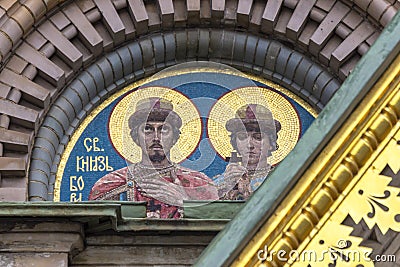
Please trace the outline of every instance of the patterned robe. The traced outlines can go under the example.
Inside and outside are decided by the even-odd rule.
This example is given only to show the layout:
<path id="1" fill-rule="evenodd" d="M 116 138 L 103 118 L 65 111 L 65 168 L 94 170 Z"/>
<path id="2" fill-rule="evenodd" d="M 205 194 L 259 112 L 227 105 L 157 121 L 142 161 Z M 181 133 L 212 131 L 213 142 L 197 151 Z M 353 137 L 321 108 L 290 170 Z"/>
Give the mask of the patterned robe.
<path id="1" fill-rule="evenodd" d="M 172 178 L 171 172 L 174 172 L 174 177 L 178 178 L 180 183 L 183 187 L 190 200 L 218 200 L 218 194 L 217 190 L 211 179 L 202 173 L 179 166 L 175 164 L 168 168 L 158 171 L 154 169 L 141 169 L 137 163 L 133 165 L 117 170 L 106 175 L 97 181 L 92 188 L 89 196 L 89 200 L 115 200 L 142 201 L 146 202 L 147 217 L 152 218 L 172 218 L 177 219 L 183 217 L 183 208 L 164 203 L 154 198 L 144 196 L 140 191 L 140 188 L 136 181 L 138 179 L 146 179 L 146 175 L 153 175 L 155 174 L 169 182 L 174 182 Z"/>

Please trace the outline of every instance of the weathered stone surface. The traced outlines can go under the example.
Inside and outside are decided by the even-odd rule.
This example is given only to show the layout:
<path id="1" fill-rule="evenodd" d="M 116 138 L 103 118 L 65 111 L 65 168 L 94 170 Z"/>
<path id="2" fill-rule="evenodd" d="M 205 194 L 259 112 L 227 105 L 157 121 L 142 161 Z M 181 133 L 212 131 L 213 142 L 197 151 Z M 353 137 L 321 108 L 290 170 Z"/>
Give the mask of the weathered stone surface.
<path id="1" fill-rule="evenodd" d="M 33 24 L 34 22 L 34 18 L 32 15 L 32 14 L 29 9 L 25 6 L 21 6 L 12 16 L 13 18 L 23 30 L 24 34 L 28 31 Z"/>
<path id="2" fill-rule="evenodd" d="M 148 15 L 149 20 L 148 21 L 148 30 L 150 31 L 154 31 L 159 30 L 162 26 L 162 17 L 160 13 L 160 10 L 158 6 L 156 1 L 152 1 L 148 2 L 147 0 L 145 7 Z M 181 8 L 184 10 L 185 10 L 185 8 Z M 176 2 L 180 1 L 178 0 L 179 1 L 174 1 Z"/>
<path id="3" fill-rule="evenodd" d="M 3 187 L 1 188 L 0 189 L 0 200 L 1 202 L 18 201 L 26 201 L 27 197 L 27 188 L 25 187 L 21 188 L 9 187 Z M 14 179 L 12 180 L 19 179 L 24 180 L 26 179 L 20 178 L 11 177 L 10 179 Z M 1 263 L 1 256 L 0 257 L 0 266 L 4 266 Z M 4 180 L 5 178 L 3 177 L 2 179 Z M 0 254 L 1 255 L 1 251 Z"/>
<path id="4" fill-rule="evenodd" d="M 252 14 L 250 20 L 249 31 L 252 32 L 259 32 L 261 27 L 263 13 L 265 9 L 265 5 L 263 2 L 259 1 L 255 1 L 252 8 Z"/>
<path id="5" fill-rule="evenodd" d="M 39 69 L 45 79 L 52 84 L 58 88 L 65 84 L 65 74 L 63 70 L 37 50 L 25 43 L 24 43 L 17 49 L 16 53 L 21 57 Z"/>
<path id="6" fill-rule="evenodd" d="M 63 60 L 75 71 L 81 67 L 82 63 L 82 53 L 62 34 L 51 22 L 46 22 L 39 27 L 38 30 L 40 32 L 59 50 Z"/>
<path id="7" fill-rule="evenodd" d="M 0 32 L 0 44 L 1 42 L 0 49 L 0 60 L 2 61 L 5 55 L 11 50 L 12 46 L 12 42 L 8 36 L 3 32 Z"/>
<path id="8" fill-rule="evenodd" d="M 212 239 L 215 235 L 212 233 L 204 233 L 200 235 L 191 233 L 178 233 L 171 235 L 161 235 L 157 236 L 145 235 L 139 233 L 135 236 L 126 236 L 104 235 L 88 236 L 86 239 L 86 244 L 89 246 L 95 246 L 100 244 L 107 245 L 113 245 L 130 244 L 131 246 L 144 245 L 158 245 L 162 244 L 179 245 L 195 245 L 206 246 Z M 200 217 L 205 218 L 204 213 L 202 217 L 199 213 Z M 201 209 L 202 211 L 208 209 Z M 240 204 L 237 205 L 240 206 Z"/>
<path id="9" fill-rule="evenodd" d="M 228 31 L 224 31 L 223 34 L 222 46 L 223 46 L 221 50 L 221 57 L 227 59 L 227 60 L 231 60 L 233 56 L 233 52 L 234 42 L 235 37 L 233 33 Z"/>
<path id="10" fill-rule="evenodd" d="M 132 73 L 133 69 L 132 62 L 132 57 L 127 47 L 126 46 L 121 49 L 117 50 L 117 52 L 120 58 L 121 58 L 123 71 L 124 76 L 128 75 L 128 74 Z M 93 76 L 93 72 L 91 69 L 90 71 Z M 96 80 L 97 82 L 97 79 Z"/>
<path id="11" fill-rule="evenodd" d="M 147 39 L 140 42 L 139 43 L 140 46 L 142 51 L 143 63 L 143 67 L 145 68 L 149 67 L 153 67 L 155 62 L 154 61 L 154 52 L 153 45 L 151 41 L 152 40 Z"/>
<path id="12" fill-rule="evenodd" d="M 177 13 L 176 11 L 174 12 L 174 5 L 176 4 L 171 1 L 173 0 L 158 0 L 157 3 L 161 14 L 161 18 L 162 26 L 167 28 L 173 26 L 174 20 L 174 13 Z"/>
<path id="13" fill-rule="evenodd" d="M 7 68 L 13 71 L 18 74 L 21 74 L 23 70 L 27 67 L 28 63 L 26 61 L 15 55 L 11 57 L 7 65 Z"/>
<path id="14" fill-rule="evenodd" d="M 345 5 L 340 2 L 337 2 L 332 9 L 321 23 L 312 36 L 310 40 L 310 51 L 317 52 L 329 41 L 329 37 L 333 34 L 335 29 L 339 23 L 345 15 L 350 9 Z"/>
<path id="15" fill-rule="evenodd" d="M 2 83 L 0 83 L 0 98 L 2 98 L 6 99 L 9 94 L 11 90 L 11 86 L 6 85 Z"/>
<path id="16" fill-rule="evenodd" d="M 186 27 L 187 19 L 187 8 L 185 4 L 185 0 L 174 0 L 173 4 L 174 6 L 173 23 L 175 27 Z"/>
<path id="17" fill-rule="evenodd" d="M 225 0 L 212 0 L 211 3 L 211 15 L 217 19 L 219 19 L 223 18 L 225 6 Z"/>
<path id="18" fill-rule="evenodd" d="M 132 16 L 136 31 L 139 34 L 146 32 L 147 32 L 148 29 L 149 17 L 146 10 L 143 0 L 128 0 L 129 10 L 129 11 L 131 15 Z"/>
<path id="19" fill-rule="evenodd" d="M 283 37 L 286 36 L 286 32 L 287 26 L 292 14 L 290 10 L 286 8 L 282 8 L 274 28 L 274 32 L 278 35 Z"/>
<path id="20" fill-rule="evenodd" d="M 253 2 L 253 0 L 239 0 L 237 10 L 237 20 L 239 25 L 243 26 L 247 26 L 249 23 L 249 18 Z"/>
<path id="21" fill-rule="evenodd" d="M 16 104 L 6 100 L 0 99 L 0 113 L 10 116 L 12 121 L 23 126 L 35 129 L 39 126 L 37 125 L 39 113 L 36 111 L 32 109 L 19 105 Z"/>
<path id="22" fill-rule="evenodd" d="M 397 13 L 397 9 L 395 7 L 391 6 L 382 14 L 382 15 L 379 21 L 383 26 L 386 26 L 392 19 L 396 14 Z"/>
<path id="23" fill-rule="evenodd" d="M 87 18 L 75 3 L 72 3 L 63 9 L 64 14 L 67 16 L 76 27 L 82 37 L 82 40 L 91 52 L 96 55 L 100 54 L 102 51 L 102 43 L 103 41 L 101 37 Z"/>
<path id="24" fill-rule="evenodd" d="M 102 17 L 109 32 L 113 38 L 112 38 L 114 43 L 117 44 L 121 43 L 125 38 L 125 27 L 114 6 L 110 0 L 94 0 L 102 15 Z"/>
<path id="25" fill-rule="evenodd" d="M 237 19 L 237 15 L 238 15 L 237 11 L 238 5 L 238 0 L 233 0 L 231 1 L 227 1 L 225 5 L 224 14 L 224 21 L 225 25 L 236 25 Z M 251 2 L 250 5 L 251 7 Z M 254 12 L 253 13 L 254 15 Z"/>
<path id="26" fill-rule="evenodd" d="M 327 0 L 318 0 L 315 5 L 317 7 L 321 8 L 323 10 L 328 12 L 332 7 L 335 3 L 335 1 Z"/>
<path id="27" fill-rule="evenodd" d="M 96 23 L 94 27 L 95 27 L 95 29 L 102 39 L 103 41 L 102 45 L 103 45 L 104 52 L 108 52 L 111 51 L 114 45 L 113 39 L 111 35 L 108 31 L 106 27 L 102 24 L 100 23 Z"/>
<path id="28" fill-rule="evenodd" d="M 24 176 L 26 172 L 26 162 L 23 158 L 3 157 L 0 157 L 0 173 L 1 175 L 5 175 Z"/>
<path id="29" fill-rule="evenodd" d="M 285 69 L 285 74 L 284 72 L 285 77 L 286 77 L 291 80 L 294 78 L 295 72 L 299 66 L 301 64 L 304 57 L 300 54 L 295 52 L 293 52 L 290 57 Z"/>
<path id="30" fill-rule="evenodd" d="M 50 21 L 56 26 L 59 31 L 60 29 L 60 31 L 64 29 L 69 25 L 71 24 L 71 21 L 61 12 L 57 12 L 52 16 L 50 17 Z"/>
<path id="31" fill-rule="evenodd" d="M 0 253 L 0 266 L 31 266 L 52 267 L 56 266 L 59 267 L 68 267 L 68 254 L 62 253 Z"/>
<path id="32" fill-rule="evenodd" d="M 364 22 L 343 41 L 332 54 L 332 58 L 330 66 L 336 70 L 348 59 L 359 45 L 369 37 L 373 34 L 374 30 L 371 24 L 367 22 Z"/>
<path id="33" fill-rule="evenodd" d="M 165 50 L 164 39 L 160 36 L 156 36 L 152 38 L 152 42 L 154 47 L 154 56 L 155 64 L 159 65 L 166 61 L 165 60 Z"/>
<path id="34" fill-rule="evenodd" d="M 275 71 L 275 63 L 277 59 L 277 57 L 280 51 L 281 47 L 278 43 L 274 42 L 271 42 L 270 46 L 268 48 L 267 57 L 266 55 L 265 64 L 266 68 L 272 71 Z"/>
<path id="35" fill-rule="evenodd" d="M 136 30 L 132 20 L 130 16 L 128 11 L 123 10 L 123 11 L 120 12 L 119 15 L 120 16 L 125 28 L 125 37 L 128 41 L 128 39 L 132 39 L 136 34 Z"/>
<path id="36" fill-rule="evenodd" d="M 200 29 L 199 36 L 199 47 L 198 56 L 201 58 L 207 58 L 209 47 L 210 38 L 209 35 L 209 31 L 202 29 Z"/>
<path id="37" fill-rule="evenodd" d="M 31 139 L 29 134 L 23 133 L 16 131 L 0 128 L 0 143 L 3 143 L 4 147 L 7 149 L 11 150 L 24 152 L 28 152 L 29 147 Z"/>
<path id="38" fill-rule="evenodd" d="M 316 0 L 300 0 L 297 5 L 287 25 L 287 35 L 289 38 L 296 39 L 300 34 L 306 23 L 309 14 Z"/>
<path id="39" fill-rule="evenodd" d="M 24 2 L 24 6 L 32 13 L 36 21 L 42 17 L 45 13 L 46 12 L 46 7 L 45 2 L 40 2 L 33 0 L 29 0 Z M 50 3 L 47 4 L 50 4 L 47 8 L 51 8 L 52 5 Z"/>
<path id="40" fill-rule="evenodd" d="M 8 11 L 14 7 L 18 4 L 17 2 L 19 1 L 15 0 L 11 0 L 9 1 L 3 1 L 0 3 L 0 7 L 5 10 Z"/>
<path id="41" fill-rule="evenodd" d="M 210 36 L 210 47 L 209 54 L 210 58 L 217 58 L 215 59 L 221 58 L 222 51 L 222 47 L 223 31 L 211 31 Z M 244 49 L 241 53 L 243 54 L 243 58 L 244 56 Z M 244 44 L 243 44 L 245 47 L 245 39 L 243 40 Z M 245 48 L 244 46 L 243 49 Z"/>
<path id="42" fill-rule="evenodd" d="M 138 266 L 143 265 L 192 265 L 203 250 L 205 248 L 201 246 L 166 246 L 162 247 L 158 245 L 152 246 L 146 246 L 146 249 L 143 249 L 143 246 L 113 246 L 105 246 L 89 247 L 73 259 L 71 264 L 75 265 L 84 264 L 89 262 L 94 265 L 106 264 L 127 265 L 136 265 Z"/>
<path id="43" fill-rule="evenodd" d="M 200 0 L 186 0 L 187 14 L 187 19 L 189 24 L 199 23 L 200 19 Z"/>
<path id="44" fill-rule="evenodd" d="M 47 108 L 49 104 L 50 100 L 50 92 L 46 89 L 36 83 L 33 82 L 24 76 L 23 75 L 19 75 L 14 72 L 7 69 L 4 69 L 0 74 L 0 81 L 19 90 L 24 93 L 26 99 L 31 102 L 43 108 Z"/>
<path id="45" fill-rule="evenodd" d="M 363 20 L 363 19 L 357 11 L 353 10 L 352 10 L 344 17 L 343 22 L 344 23 L 352 29 L 355 29 Z"/>
<path id="46" fill-rule="evenodd" d="M 25 252 L 29 251 L 36 252 L 70 252 L 72 245 L 76 246 L 81 246 L 82 239 L 79 233 L 58 233 L 54 231 L 43 231 L 42 233 L 34 231 L 23 233 L 7 232 L 9 233 L 0 233 L 0 235 L 2 242 L 2 246 L 0 246 L 0 252 Z"/>
<path id="47" fill-rule="evenodd" d="M 28 38 L 25 39 L 27 43 L 31 45 L 34 48 L 38 50 L 40 50 L 48 41 L 44 38 L 42 34 L 41 34 L 37 31 L 35 31 L 33 32 L 26 37 Z"/>
<path id="48" fill-rule="evenodd" d="M 319 55 L 319 59 L 323 64 L 328 65 L 330 65 L 329 64 L 331 57 L 332 54 L 340 44 L 342 40 L 342 39 L 336 36 L 334 36 L 334 37 L 330 39 L 323 49 L 321 50 Z"/>
<path id="49" fill-rule="evenodd" d="M 324 104 L 328 103 L 328 102 L 332 97 L 337 90 L 339 89 L 340 85 L 340 83 L 335 80 L 331 80 L 325 87 L 323 93 L 322 91 L 321 102 Z"/>
<path id="50" fill-rule="evenodd" d="M 255 64 L 259 66 L 264 66 L 265 62 L 265 58 L 270 42 L 265 39 L 260 39 L 258 42 L 255 58 Z"/>
<path id="51" fill-rule="evenodd" d="M 9 19 L 5 21 L 3 25 L 1 27 L 2 33 L 6 34 L 11 41 L 14 46 L 22 36 L 23 32 L 19 25 L 14 19 L 10 18 Z"/>
<path id="52" fill-rule="evenodd" d="M 186 49 L 187 51 L 186 43 L 187 39 L 186 32 L 180 32 L 176 34 L 175 33 L 176 48 L 175 52 L 175 56 L 177 60 L 183 60 L 185 57 L 186 59 Z"/>
<path id="53" fill-rule="evenodd" d="M 290 57 L 293 52 L 292 50 L 282 48 L 281 50 L 280 48 L 279 54 L 278 54 L 275 66 L 275 71 L 280 74 L 283 75 L 284 73 Z"/>
<path id="54" fill-rule="evenodd" d="M 113 79 L 115 80 L 119 80 L 120 79 L 124 76 L 123 67 L 121 59 L 118 55 L 117 53 L 112 53 L 107 56 L 107 59 L 110 64 L 111 64 L 112 72 L 114 75 Z M 97 86 L 98 90 L 99 91 L 104 88 L 101 88 Z"/>
<path id="55" fill-rule="evenodd" d="M 211 5 L 209 0 L 200 0 L 200 17 L 201 21 L 208 23 L 211 21 Z"/>
<path id="56" fill-rule="evenodd" d="M 36 222 L 27 220 L 23 221 L 10 220 L 0 220 L 0 237 L 1 241 L 0 248 L 0 262 L 2 266 L 68 266 L 68 257 L 73 253 L 83 250 L 82 227 L 79 223 Z M 0 190 L 0 199 L 1 197 L 1 188 Z"/>
<path id="57" fill-rule="evenodd" d="M 309 49 L 309 45 L 311 36 L 313 35 L 318 25 L 317 23 L 311 20 L 309 20 L 306 24 L 298 39 L 299 43 L 301 48 L 305 50 Z M 313 49 L 309 51 L 312 53 L 314 53 Z"/>

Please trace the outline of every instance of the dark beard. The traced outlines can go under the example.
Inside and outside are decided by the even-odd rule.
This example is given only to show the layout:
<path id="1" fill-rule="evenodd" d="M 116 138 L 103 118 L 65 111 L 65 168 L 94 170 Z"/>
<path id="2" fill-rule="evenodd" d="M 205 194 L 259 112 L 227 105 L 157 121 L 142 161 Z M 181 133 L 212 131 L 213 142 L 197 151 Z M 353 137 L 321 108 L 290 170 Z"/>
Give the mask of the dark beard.
<path id="1" fill-rule="evenodd" d="M 150 155 L 149 158 L 151 162 L 161 163 L 166 157 L 166 155 L 165 154 L 161 154 L 157 152 L 153 155 Z"/>

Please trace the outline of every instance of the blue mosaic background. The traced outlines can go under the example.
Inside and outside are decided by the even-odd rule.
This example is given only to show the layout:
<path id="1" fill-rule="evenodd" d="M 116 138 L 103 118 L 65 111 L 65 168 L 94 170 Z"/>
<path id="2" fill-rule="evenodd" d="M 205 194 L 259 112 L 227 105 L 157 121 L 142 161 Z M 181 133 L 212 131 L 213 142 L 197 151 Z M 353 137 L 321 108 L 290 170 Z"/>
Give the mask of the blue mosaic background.
<path id="1" fill-rule="evenodd" d="M 108 123 L 111 112 L 114 107 L 123 96 L 122 95 L 101 111 L 98 114 L 88 125 L 79 138 L 71 152 L 67 161 L 62 177 L 60 189 L 60 201 L 84 201 L 88 199 L 89 192 L 96 181 L 112 170 L 82 171 L 77 171 L 77 157 L 84 157 L 82 159 L 89 157 L 102 159 L 108 157 L 107 165 L 111 167 L 115 170 L 126 167 L 127 163 L 115 150 L 110 141 L 108 134 Z M 276 91 L 276 90 L 264 84 L 234 75 L 215 73 L 192 73 L 182 75 L 172 76 L 154 81 L 142 86 L 158 85 L 173 88 L 187 96 L 191 99 L 198 109 L 203 122 L 202 139 L 200 143 L 203 152 L 205 151 L 207 156 L 216 154 L 208 140 L 206 140 L 207 134 L 207 117 L 215 101 L 225 94 L 236 88 L 255 85 Z M 188 159 L 180 163 L 182 166 L 201 171 L 211 178 L 222 173 L 225 169 L 227 162 L 219 156 L 215 156 L 213 161 L 207 168 L 203 169 L 196 168 L 196 164 L 200 164 L 202 154 L 198 146 Z M 300 118 L 301 128 L 301 136 L 306 131 L 315 118 L 305 109 L 295 101 L 287 96 L 282 94 L 289 101 L 293 104 Z M 209 101 L 201 101 L 201 106 L 197 100 L 208 97 Z M 98 137 L 98 142 L 95 142 L 96 152 L 93 143 L 93 138 Z M 100 160 L 101 168 L 103 165 Z"/>

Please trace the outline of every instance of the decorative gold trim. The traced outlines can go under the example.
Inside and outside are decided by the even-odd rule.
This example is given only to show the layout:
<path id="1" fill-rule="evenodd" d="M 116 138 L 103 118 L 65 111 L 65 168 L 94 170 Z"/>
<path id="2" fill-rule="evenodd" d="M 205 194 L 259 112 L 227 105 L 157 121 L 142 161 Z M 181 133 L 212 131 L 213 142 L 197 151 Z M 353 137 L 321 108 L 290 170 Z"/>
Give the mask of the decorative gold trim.
<path id="1" fill-rule="evenodd" d="M 268 162 L 273 165 L 279 164 L 296 145 L 300 137 L 301 132 L 300 119 L 293 105 L 284 97 L 281 94 L 271 90 L 262 88 L 255 86 L 248 86 L 235 89 L 225 94 L 217 100 L 209 114 L 207 125 L 208 136 L 216 152 L 224 158 L 229 157 L 233 149 L 230 140 L 230 133 L 225 129 L 226 122 L 230 119 L 235 117 L 235 112 L 241 107 L 246 104 L 251 103 L 259 104 L 269 108 L 273 115 L 273 117 L 281 123 L 282 127 L 278 134 L 278 149 L 272 152 L 272 156 L 268 158 Z"/>
<path id="2" fill-rule="evenodd" d="M 400 148 L 396 140 L 400 140 L 400 123 L 397 123 L 392 130 L 379 145 L 373 155 L 365 165 L 367 168 L 357 174 L 352 180 L 347 188 L 343 191 L 341 200 L 336 202 L 332 206 L 315 228 L 319 230 L 312 231 L 310 234 L 298 248 L 297 252 L 302 255 L 304 251 L 313 252 L 319 256 L 311 266 L 326 266 L 335 259 L 335 254 L 347 255 L 349 260 L 348 265 L 355 266 L 359 264 L 365 266 L 374 266 L 369 254 L 372 252 L 372 248 L 367 248 L 360 245 L 362 238 L 351 236 L 353 228 L 341 224 L 349 214 L 356 224 L 363 220 L 370 229 L 376 224 L 384 235 L 390 229 L 400 232 L 400 224 L 395 218 L 400 212 L 400 198 L 398 197 L 400 189 L 389 185 L 391 178 L 381 174 L 386 167 L 390 168 L 393 173 L 399 172 L 400 168 Z M 303 266 L 305 263 L 300 261 L 293 262 L 293 266 Z M 322 257 L 324 251 L 334 254 Z M 344 263 L 344 259 L 338 261 Z"/>
<path id="3" fill-rule="evenodd" d="M 257 252 L 267 247 L 271 250 L 276 251 L 283 250 L 287 252 L 303 249 L 306 242 L 319 231 L 321 226 L 330 219 L 332 212 L 343 200 L 353 186 L 362 176 L 374 160 L 378 157 L 385 146 L 394 135 L 394 131 L 399 128 L 400 108 L 400 57 L 399 55 L 390 67 L 372 89 L 329 143 L 322 154 L 317 158 L 291 191 L 290 196 L 286 198 L 253 238 L 242 251 L 232 266 L 251 266 L 255 265 L 270 266 L 283 266 L 284 264 L 275 258 L 271 261 L 262 262 L 258 260 Z"/>

